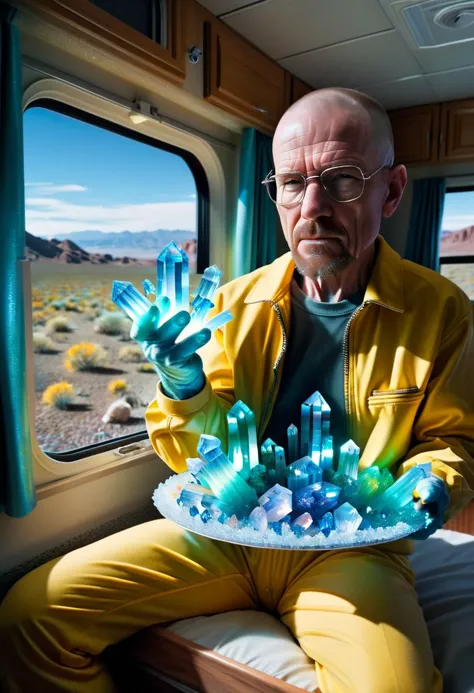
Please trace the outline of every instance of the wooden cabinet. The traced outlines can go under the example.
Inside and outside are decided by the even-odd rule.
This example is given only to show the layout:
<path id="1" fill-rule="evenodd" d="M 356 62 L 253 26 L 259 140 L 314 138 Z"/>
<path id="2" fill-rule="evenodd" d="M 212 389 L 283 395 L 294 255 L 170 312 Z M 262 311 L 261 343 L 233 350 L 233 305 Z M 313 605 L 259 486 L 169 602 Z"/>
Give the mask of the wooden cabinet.
<path id="1" fill-rule="evenodd" d="M 125 59 L 130 63 L 153 72 L 157 75 L 178 84 L 183 84 L 185 77 L 184 12 L 186 0 L 169 0 L 167 19 L 167 27 L 168 45 L 165 47 L 124 23 L 111 14 L 98 7 L 88 0 L 23 0 L 20 8 L 34 11 L 35 15 L 45 20 L 51 25 L 65 29 L 70 33 L 99 47 L 106 53 Z"/>
<path id="2" fill-rule="evenodd" d="M 291 103 L 295 102 L 307 94 L 314 90 L 314 89 L 298 78 L 292 75 L 291 80 Z"/>
<path id="3" fill-rule="evenodd" d="M 439 103 L 420 107 L 400 109 L 389 113 L 393 131 L 395 150 L 395 163 L 412 164 L 416 163 L 423 164 L 435 163 L 438 159 L 440 108 Z"/>
<path id="4" fill-rule="evenodd" d="M 242 118 L 266 132 L 272 132 L 286 107 L 285 70 L 241 38 L 220 21 L 205 22 L 204 58 L 205 62 L 205 96 L 206 100 Z"/>
<path id="5" fill-rule="evenodd" d="M 464 160 L 474 160 L 474 99 L 455 101 L 442 104 L 441 115 L 441 136 L 440 161 L 444 162 Z"/>

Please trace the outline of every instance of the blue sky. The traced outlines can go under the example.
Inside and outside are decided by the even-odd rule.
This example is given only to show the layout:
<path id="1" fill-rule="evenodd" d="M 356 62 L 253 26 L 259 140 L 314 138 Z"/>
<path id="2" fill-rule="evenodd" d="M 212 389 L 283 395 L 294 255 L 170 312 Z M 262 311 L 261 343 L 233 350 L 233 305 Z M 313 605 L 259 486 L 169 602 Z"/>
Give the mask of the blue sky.
<path id="1" fill-rule="evenodd" d="M 24 141 L 26 208 L 26 229 L 35 235 L 51 238 L 60 233 L 92 229 L 106 231 L 173 229 L 177 228 L 196 231 L 196 189 L 193 176 L 187 164 L 178 156 L 110 132 L 101 128 L 43 108 L 33 107 L 24 114 Z"/>
<path id="2" fill-rule="evenodd" d="M 442 225 L 442 230 L 453 231 L 461 229 L 469 226 L 474 225 L 474 191 L 467 191 L 469 192 L 447 193 L 445 200 L 445 204 Z"/>

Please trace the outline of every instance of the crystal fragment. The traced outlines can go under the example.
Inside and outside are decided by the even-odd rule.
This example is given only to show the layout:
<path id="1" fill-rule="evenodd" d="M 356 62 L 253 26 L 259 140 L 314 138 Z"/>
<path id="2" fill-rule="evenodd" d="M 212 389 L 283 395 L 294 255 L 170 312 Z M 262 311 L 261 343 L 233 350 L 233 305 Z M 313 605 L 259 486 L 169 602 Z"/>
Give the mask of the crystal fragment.
<path id="1" fill-rule="evenodd" d="M 323 516 L 319 522 L 319 528 L 325 537 L 328 537 L 330 533 L 334 528 L 334 520 L 332 512 L 326 512 Z"/>
<path id="2" fill-rule="evenodd" d="M 191 304 L 193 307 L 199 299 L 205 299 L 211 301 L 219 285 L 221 279 L 222 273 L 216 265 L 213 265 L 205 269 L 205 270 L 198 286 L 193 295 L 193 300 Z"/>
<path id="3" fill-rule="evenodd" d="M 194 305 L 191 315 L 191 319 L 190 324 L 194 325 L 197 323 L 202 324 L 214 304 L 207 299 L 199 299 Z"/>
<path id="4" fill-rule="evenodd" d="M 347 534 L 353 534 L 358 528 L 362 521 L 362 517 L 353 506 L 346 502 L 334 510 L 333 513 L 335 528 L 338 531 Z"/>
<path id="5" fill-rule="evenodd" d="M 205 523 L 206 523 L 212 518 L 211 514 L 208 509 L 206 509 L 200 514 L 201 520 Z"/>
<path id="6" fill-rule="evenodd" d="M 403 507 L 413 500 L 413 492 L 421 479 L 426 478 L 425 471 L 418 466 L 414 466 L 406 472 L 401 475 L 395 483 L 374 499 L 373 504 L 374 509 L 382 509 L 386 511 L 393 511 Z"/>
<path id="7" fill-rule="evenodd" d="M 189 514 L 193 517 L 195 517 L 197 515 L 199 515 L 199 509 L 194 505 L 189 508 Z"/>
<path id="8" fill-rule="evenodd" d="M 158 256 L 157 261 L 157 296 L 167 296 L 170 300 L 170 310 L 172 315 L 180 311 L 189 309 L 189 278 L 188 259 L 186 253 L 172 240 L 161 252 Z"/>
<path id="9" fill-rule="evenodd" d="M 329 425 L 330 407 L 326 401 L 319 392 L 315 392 L 302 404 L 301 411 L 301 429 L 300 452 L 301 456 L 309 455 L 316 464 L 320 464 L 321 458 L 323 423 L 325 436 L 329 433 Z"/>
<path id="10" fill-rule="evenodd" d="M 136 323 L 142 316 L 146 314 L 152 304 L 135 288 L 131 282 L 114 281 L 112 289 L 112 301 L 130 317 Z"/>
<path id="11" fill-rule="evenodd" d="M 200 458 L 187 458 L 186 461 L 188 471 L 189 471 L 195 476 L 200 470 L 203 467 L 204 463 Z"/>
<path id="12" fill-rule="evenodd" d="M 254 413 L 239 399 L 229 411 L 227 415 L 228 433 L 228 456 L 237 472 L 241 475 L 244 480 L 249 480 L 251 469 L 259 464 L 258 445 Z"/>
<path id="13" fill-rule="evenodd" d="M 263 443 L 261 447 L 261 454 L 262 464 L 268 469 L 275 469 L 274 449 L 276 444 L 271 438 L 267 438 Z"/>
<path id="14" fill-rule="evenodd" d="M 333 446 L 333 437 L 329 435 L 323 437 L 322 443 L 321 456 L 321 460 L 320 465 L 322 469 L 332 469 L 333 465 L 333 459 L 334 455 Z"/>
<path id="15" fill-rule="evenodd" d="M 266 532 L 268 525 L 268 519 L 266 511 L 263 507 L 260 506 L 253 509 L 249 516 L 248 521 L 250 526 L 257 531 L 262 532 Z"/>
<path id="16" fill-rule="evenodd" d="M 314 463 L 308 455 L 288 465 L 286 469 L 287 479 L 287 487 L 294 491 L 317 482 L 322 481 L 322 471 L 320 467 Z"/>
<path id="17" fill-rule="evenodd" d="M 292 512 L 292 491 L 286 488 L 277 483 L 262 495 L 258 500 L 258 502 L 266 511 L 269 523 L 278 522 Z"/>
<path id="18" fill-rule="evenodd" d="M 292 523 L 292 527 L 298 526 L 302 527 L 304 529 L 308 529 L 311 524 L 312 524 L 313 520 L 311 515 L 307 512 L 305 512 L 297 517 Z"/>
<path id="19" fill-rule="evenodd" d="M 228 515 L 234 514 L 240 517 L 248 516 L 252 509 L 258 505 L 257 494 L 242 478 L 235 470 L 232 464 L 221 449 L 221 443 L 218 438 L 202 433 L 198 445 L 198 453 L 205 463 L 201 470 L 197 474 L 197 478 L 206 482 L 220 501 Z"/>
<path id="20" fill-rule="evenodd" d="M 357 492 L 352 502 L 357 507 L 370 504 L 374 498 L 382 493 L 393 484 L 393 477 L 387 469 L 380 470 L 379 466 L 372 466 L 361 471 L 358 476 L 357 483 Z"/>
<path id="21" fill-rule="evenodd" d="M 204 325 L 204 327 L 212 331 L 218 329 L 231 320 L 233 317 L 230 311 L 226 310 L 213 317 L 213 318 Z"/>
<path id="22" fill-rule="evenodd" d="M 352 440 L 348 440 L 340 449 L 338 467 L 338 473 L 349 478 L 357 479 L 360 449 Z"/>
<path id="23" fill-rule="evenodd" d="M 180 501 L 187 507 L 195 506 L 199 507 L 199 503 L 205 507 L 218 500 L 211 490 L 199 484 L 193 483 L 187 483 L 182 490 L 180 497 Z"/>
<path id="24" fill-rule="evenodd" d="M 288 461 L 290 464 L 298 459 L 299 451 L 298 429 L 294 424 L 290 424 L 290 425 L 287 429 L 288 453 Z"/>
<path id="25" fill-rule="evenodd" d="M 154 284 L 148 279 L 144 279 L 142 283 L 145 294 L 147 296 L 151 294 L 156 294 L 156 290 Z"/>
<path id="26" fill-rule="evenodd" d="M 333 508 L 337 506 L 341 490 L 338 486 L 325 482 L 319 482 L 294 492 L 293 505 L 295 511 L 304 512 L 308 512 L 312 515 L 313 519 L 317 519 Z"/>

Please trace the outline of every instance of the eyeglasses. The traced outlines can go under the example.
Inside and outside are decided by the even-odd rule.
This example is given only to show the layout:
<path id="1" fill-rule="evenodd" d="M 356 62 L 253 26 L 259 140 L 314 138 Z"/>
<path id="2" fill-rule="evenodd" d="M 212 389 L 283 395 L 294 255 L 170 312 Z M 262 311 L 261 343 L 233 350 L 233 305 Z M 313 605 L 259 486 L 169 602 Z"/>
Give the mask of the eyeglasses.
<path id="1" fill-rule="evenodd" d="M 382 166 L 368 176 L 357 165 L 342 165 L 327 168 L 318 175 L 305 177 L 301 172 L 290 172 L 278 174 L 269 173 L 262 182 L 266 187 L 269 196 L 274 203 L 281 206 L 289 207 L 301 204 L 304 198 L 308 180 L 319 179 L 324 190 L 332 199 L 338 202 L 349 202 L 359 199 L 363 194 L 366 181 L 385 168 L 392 168 L 388 166 Z"/>

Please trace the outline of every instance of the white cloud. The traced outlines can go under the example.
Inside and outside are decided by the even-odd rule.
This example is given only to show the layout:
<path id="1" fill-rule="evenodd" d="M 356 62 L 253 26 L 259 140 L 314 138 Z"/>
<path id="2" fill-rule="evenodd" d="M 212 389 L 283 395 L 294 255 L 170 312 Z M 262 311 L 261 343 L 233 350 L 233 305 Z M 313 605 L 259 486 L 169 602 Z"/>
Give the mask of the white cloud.
<path id="1" fill-rule="evenodd" d="M 36 194 L 41 196 L 65 192 L 84 192 L 88 190 L 88 188 L 84 186 L 76 184 L 72 184 L 56 185 L 49 183 L 26 183 L 25 186 L 28 187 L 34 187 Z"/>
<path id="2" fill-rule="evenodd" d="M 196 231 L 196 203 L 191 201 L 175 202 L 163 202 L 112 206 L 100 205 L 80 205 L 67 203 L 56 198 L 44 197 L 32 197 L 26 199 L 26 229 L 34 235 L 50 238 L 61 233 L 86 230 L 101 230 L 105 232 L 136 231 L 162 229 L 183 229 Z"/>
<path id="3" fill-rule="evenodd" d="M 442 230 L 453 231 L 458 230 L 474 225 L 474 214 L 470 214 L 462 215 L 444 215 L 442 222 Z"/>

